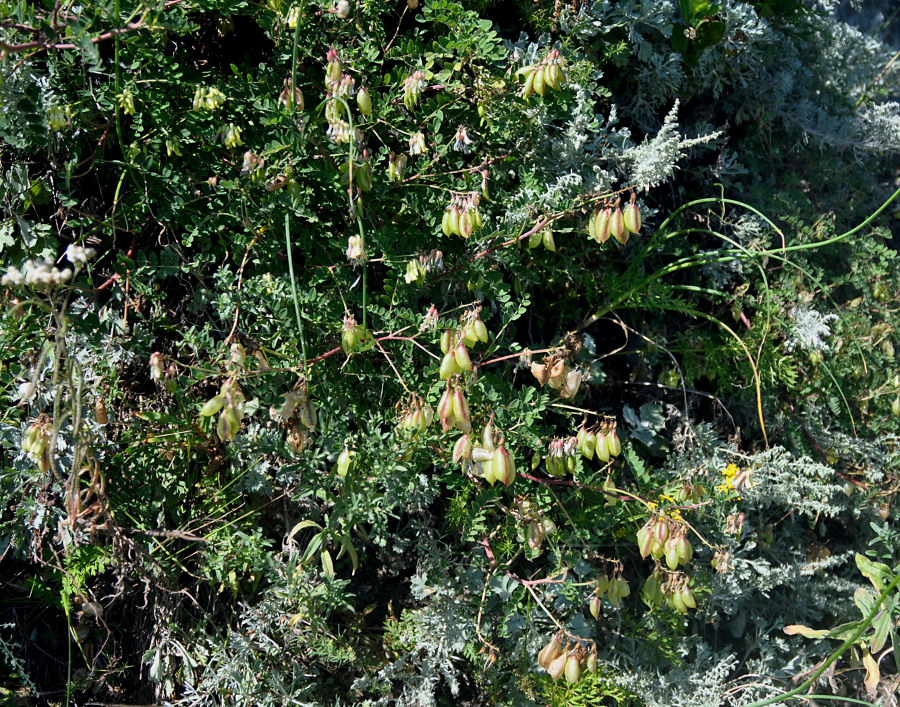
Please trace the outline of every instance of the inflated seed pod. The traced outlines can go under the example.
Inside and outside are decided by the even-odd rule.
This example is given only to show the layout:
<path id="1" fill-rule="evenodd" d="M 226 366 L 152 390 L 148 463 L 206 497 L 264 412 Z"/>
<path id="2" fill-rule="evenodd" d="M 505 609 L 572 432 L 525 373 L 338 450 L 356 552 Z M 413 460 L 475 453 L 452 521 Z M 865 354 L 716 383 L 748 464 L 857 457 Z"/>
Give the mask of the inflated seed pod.
<path id="1" fill-rule="evenodd" d="M 610 216 L 609 229 L 610 235 L 612 236 L 623 245 L 627 244 L 628 237 L 628 233 L 625 228 L 624 219 L 621 208 L 617 205 Z"/>
<path id="2" fill-rule="evenodd" d="M 599 617 L 601 606 L 601 601 L 600 596 L 595 592 L 591 597 L 589 604 L 589 609 L 591 614 L 595 619 L 599 619 Z"/>
<path id="3" fill-rule="evenodd" d="M 473 367 L 469 354 L 464 344 L 461 341 L 454 350 L 455 358 L 457 366 L 463 371 L 471 371 Z"/>
<path id="4" fill-rule="evenodd" d="M 646 525 L 637 531 L 637 540 L 640 553 L 642 558 L 646 558 L 650 553 L 653 542 L 653 535 L 650 529 Z"/>
<path id="5" fill-rule="evenodd" d="M 442 380 L 448 380 L 453 375 L 460 372 L 462 370 L 458 364 L 454 349 L 446 353 L 442 360 L 439 372 L 439 375 Z"/>
<path id="6" fill-rule="evenodd" d="M 101 425 L 106 425 L 108 422 L 108 414 L 106 405 L 102 397 L 98 396 L 95 400 L 94 405 L 94 413 L 96 422 Z"/>
<path id="7" fill-rule="evenodd" d="M 612 211 L 609 207 L 604 207 L 598 214 L 595 228 L 596 230 L 596 238 L 601 244 L 606 242 L 610 236 L 610 232 L 609 228 Z"/>
<path id="8" fill-rule="evenodd" d="M 623 220 L 626 230 L 637 235 L 641 227 L 641 214 L 633 198 L 626 206 L 623 212 Z"/>
<path id="9" fill-rule="evenodd" d="M 472 460 L 472 446 L 471 439 L 469 434 L 465 434 L 454 444 L 453 455 L 453 460 L 455 463 L 464 460 Z"/>
<path id="10" fill-rule="evenodd" d="M 541 650 L 538 657 L 538 664 L 545 669 L 549 669 L 551 663 L 562 654 L 562 648 L 559 634 L 554 634 L 548 643 Z"/>
<path id="11" fill-rule="evenodd" d="M 551 661 L 547 669 L 548 673 L 553 680 L 556 681 L 563 675 L 567 664 L 568 656 L 564 653 L 561 654 Z"/>
<path id="12" fill-rule="evenodd" d="M 579 658 L 574 651 L 569 654 L 564 670 L 567 683 L 574 684 L 579 681 L 581 674 L 581 667 Z"/>
<path id="13" fill-rule="evenodd" d="M 361 114 L 368 117 L 372 112 L 372 103 L 371 98 L 367 90 L 364 86 L 361 86 L 356 96 L 357 104 Z"/>

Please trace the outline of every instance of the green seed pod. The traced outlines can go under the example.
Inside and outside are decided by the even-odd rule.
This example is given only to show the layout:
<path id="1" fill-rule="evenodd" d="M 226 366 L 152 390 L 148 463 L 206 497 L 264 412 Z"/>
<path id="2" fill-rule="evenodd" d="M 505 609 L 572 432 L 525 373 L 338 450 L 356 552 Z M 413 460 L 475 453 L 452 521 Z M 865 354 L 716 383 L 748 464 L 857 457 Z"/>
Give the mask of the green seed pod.
<path id="1" fill-rule="evenodd" d="M 622 211 L 620 207 L 616 206 L 610 218 L 609 227 L 610 236 L 612 236 L 623 245 L 627 244 L 628 237 L 628 233 L 625 228 L 624 220 Z"/>
<path id="2" fill-rule="evenodd" d="M 208 417 L 217 414 L 223 407 L 225 402 L 225 398 L 223 395 L 219 394 L 207 401 L 202 408 L 200 412 L 200 416 Z"/>
<path id="3" fill-rule="evenodd" d="M 442 360 L 439 372 L 439 375 L 442 380 L 448 380 L 453 374 L 457 373 L 461 370 L 458 365 L 456 359 L 455 352 L 451 350 L 447 352 Z"/>
<path id="4" fill-rule="evenodd" d="M 471 461 L 472 457 L 472 446 L 471 439 L 469 434 L 464 434 L 455 444 L 453 450 L 453 459 L 454 463 L 459 462 L 462 460 L 467 460 Z"/>
<path id="5" fill-rule="evenodd" d="M 464 344 L 461 341 L 454 350 L 455 358 L 457 366 L 463 371 L 471 371 L 473 367 L 469 354 Z"/>
<path id="6" fill-rule="evenodd" d="M 581 669 L 580 662 L 575 652 L 569 654 L 565 667 L 565 675 L 567 683 L 574 684 L 579 681 L 581 674 Z"/>
<path id="7" fill-rule="evenodd" d="M 892 414 L 896 417 L 900 417 L 900 394 L 893 402 L 891 408 Z"/>
<path id="8" fill-rule="evenodd" d="M 696 609 L 697 605 L 695 597 L 691 589 L 686 585 L 681 591 L 681 596 L 682 602 L 687 609 Z"/>
<path id="9" fill-rule="evenodd" d="M 456 388 L 451 395 L 456 427 L 466 434 L 471 433 L 471 428 L 468 403 L 464 395 L 460 389 Z"/>
<path id="10" fill-rule="evenodd" d="M 544 66 L 539 66 L 534 73 L 533 88 L 535 92 L 542 96 L 544 95 L 546 82 L 545 78 L 546 76 L 546 70 Z"/>
<path id="11" fill-rule="evenodd" d="M 542 242 L 545 249 L 555 252 L 556 250 L 556 246 L 552 231 L 548 228 L 542 231 Z"/>
<path id="12" fill-rule="evenodd" d="M 653 543 L 653 535 L 647 525 L 646 525 L 637 531 L 637 540 L 640 553 L 642 558 L 646 558 L 650 554 L 650 550 Z"/>
<path id="13" fill-rule="evenodd" d="M 596 238 L 601 244 L 606 242 L 608 240 L 610 233 L 609 228 L 612 212 L 609 207 L 605 207 L 598 213 L 596 224 Z"/>
<path id="14" fill-rule="evenodd" d="M 664 546 L 665 550 L 665 561 L 669 569 L 674 571 L 680 565 L 680 559 L 674 542 L 670 539 Z"/>
<path id="15" fill-rule="evenodd" d="M 662 518 L 658 518 L 653 526 L 654 539 L 661 544 L 665 544 L 669 538 L 669 528 L 667 523 Z"/>
<path id="16" fill-rule="evenodd" d="M 522 98 L 528 99 L 534 92 L 535 76 L 536 72 L 533 66 L 532 71 L 527 74 L 525 80 L 522 92 Z"/>
<path id="17" fill-rule="evenodd" d="M 234 431 L 231 426 L 228 414 L 223 413 L 219 417 L 217 424 L 217 434 L 222 441 L 230 441 L 234 436 Z"/>
<path id="18" fill-rule="evenodd" d="M 488 422 L 485 426 L 482 433 L 482 446 L 487 450 L 492 452 L 496 450 L 496 447 L 494 439 L 494 432 L 492 423 Z"/>
<path id="19" fill-rule="evenodd" d="M 357 93 L 356 99 L 358 107 L 362 115 L 367 116 L 371 115 L 372 111 L 372 101 L 367 89 L 363 86 L 361 86 Z"/>
<path id="20" fill-rule="evenodd" d="M 478 340 L 483 343 L 487 343 L 489 338 L 488 331 L 483 321 L 479 318 L 474 320 L 473 325 L 474 332 Z"/>
<path id="21" fill-rule="evenodd" d="M 583 445 L 582 452 L 585 457 L 590 460 L 593 459 L 596 449 L 597 435 L 592 429 L 586 433 Z"/>
<path id="22" fill-rule="evenodd" d="M 601 431 L 596 433 L 595 450 L 595 454 L 602 462 L 609 462 L 610 458 L 610 452 L 608 444 L 608 439 L 605 433 Z"/>
<path id="23" fill-rule="evenodd" d="M 612 428 L 607 435 L 607 443 L 609 448 L 609 452 L 612 457 L 618 457 L 621 453 L 621 444 L 618 438 L 615 428 Z"/>
<path id="24" fill-rule="evenodd" d="M 558 64 L 554 63 L 547 67 L 547 75 L 545 81 L 548 85 L 556 91 L 561 91 L 561 71 Z"/>
<path id="25" fill-rule="evenodd" d="M 682 564 L 686 564 L 693 558 L 693 550 L 691 545 L 684 534 L 681 534 L 676 537 L 675 543 L 678 556 L 682 563 Z"/>
<path id="26" fill-rule="evenodd" d="M 589 604 L 589 609 L 592 616 L 597 620 L 599 617 L 601 606 L 601 601 L 600 596 L 596 593 L 594 593 L 591 598 Z"/>
<path id="27" fill-rule="evenodd" d="M 641 215 L 639 209 L 634 201 L 630 201 L 626 206 L 623 213 L 623 220 L 625 228 L 628 232 L 637 234 L 641 227 Z"/>
<path id="28" fill-rule="evenodd" d="M 442 353 L 446 355 L 450 352 L 452 346 L 453 340 L 453 332 L 450 330 L 445 330 L 441 335 L 440 342 L 440 346 Z"/>
<path id="29" fill-rule="evenodd" d="M 588 657 L 586 661 L 586 667 L 588 671 L 592 674 L 596 674 L 598 670 L 598 656 L 595 650 Z"/>

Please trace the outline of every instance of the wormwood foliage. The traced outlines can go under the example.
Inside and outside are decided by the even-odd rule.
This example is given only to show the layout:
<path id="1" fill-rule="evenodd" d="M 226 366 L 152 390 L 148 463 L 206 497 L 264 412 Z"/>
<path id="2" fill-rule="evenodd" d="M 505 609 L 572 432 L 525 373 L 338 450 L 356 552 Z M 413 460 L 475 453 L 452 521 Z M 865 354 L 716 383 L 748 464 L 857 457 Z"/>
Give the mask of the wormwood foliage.
<path id="1" fill-rule="evenodd" d="M 0 0 L 0 493 L 0 560 L 4 600 L 0 622 L 0 689 L 42 704 L 149 703 L 180 705 L 750 705 L 783 698 L 790 689 L 891 705 L 896 687 L 897 529 L 892 517 L 899 461 L 900 382 L 895 363 L 900 282 L 896 249 L 896 156 L 900 147 L 895 12 L 876 27 L 846 24 L 831 4 L 793 1 L 492 3 L 461 1 L 194 0 L 37 4 Z"/>

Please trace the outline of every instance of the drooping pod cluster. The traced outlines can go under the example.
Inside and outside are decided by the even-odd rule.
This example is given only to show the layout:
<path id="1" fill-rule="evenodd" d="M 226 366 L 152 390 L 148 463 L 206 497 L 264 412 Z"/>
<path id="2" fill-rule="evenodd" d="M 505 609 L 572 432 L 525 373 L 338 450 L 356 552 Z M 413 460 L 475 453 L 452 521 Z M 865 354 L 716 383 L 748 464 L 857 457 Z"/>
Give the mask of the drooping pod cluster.
<path id="1" fill-rule="evenodd" d="M 421 71 L 417 70 L 404 80 L 403 100 L 404 104 L 408 110 L 413 111 L 417 105 L 421 94 L 425 87 L 425 74 Z"/>
<path id="2" fill-rule="evenodd" d="M 578 450 L 588 459 L 596 457 L 603 462 L 609 462 L 611 458 L 621 455 L 621 443 L 616 433 L 616 421 L 605 421 L 597 428 L 587 428 L 582 424 L 576 437 Z"/>
<path id="3" fill-rule="evenodd" d="M 568 640 L 563 647 L 563 636 L 561 632 L 553 635 L 548 643 L 543 647 L 538 656 L 538 664 L 545 669 L 554 682 L 564 676 L 567 683 L 573 685 L 579 681 L 582 674 L 583 667 L 593 674 L 597 672 L 597 652 L 595 646 L 589 652 L 578 642 L 574 647 Z"/>
<path id="4" fill-rule="evenodd" d="M 621 574 L 621 566 L 617 565 L 610 576 L 604 573 L 597 580 L 597 585 L 593 593 L 589 602 L 589 610 L 596 620 L 599 616 L 601 600 L 605 596 L 614 607 L 619 607 L 622 599 L 630 596 L 630 587 L 628 583 Z"/>
<path id="5" fill-rule="evenodd" d="M 413 396 L 409 403 L 400 411 L 398 429 L 408 437 L 415 437 L 419 432 L 424 432 L 432 422 L 434 417 L 434 409 L 427 403 L 417 396 Z"/>
<path id="6" fill-rule="evenodd" d="M 407 264 L 404 279 L 407 284 L 415 283 L 420 286 L 424 284 L 425 280 L 427 274 L 435 270 L 439 270 L 443 269 L 443 253 L 439 250 L 433 250 L 428 253 L 421 254 L 416 258 L 411 259 Z"/>
<path id="7" fill-rule="evenodd" d="M 371 339 L 372 335 L 366 328 L 358 324 L 353 315 L 348 315 L 344 320 L 341 338 L 341 346 L 344 353 L 348 355 L 358 349 L 361 344 Z"/>
<path id="8" fill-rule="evenodd" d="M 667 572 L 657 567 L 644 583 L 642 590 L 642 599 L 650 607 L 666 605 L 673 610 L 679 613 L 686 614 L 689 609 L 697 609 L 696 599 L 689 585 L 689 578 L 686 574 L 679 572 Z"/>
<path id="9" fill-rule="evenodd" d="M 444 433 L 454 427 L 467 435 L 471 433 L 471 426 L 468 402 L 460 386 L 458 379 L 448 380 L 447 386 L 438 403 L 437 412 Z"/>
<path id="10" fill-rule="evenodd" d="M 621 202 L 618 198 L 615 202 L 608 202 L 601 208 L 595 209 L 590 216 L 587 230 L 589 237 L 602 244 L 606 242 L 611 236 L 623 245 L 627 243 L 630 234 L 637 234 L 641 227 L 641 215 L 635 199 L 636 195 L 632 194 L 629 202 L 624 211 L 620 207 Z"/>
<path id="11" fill-rule="evenodd" d="M 525 497 L 519 496 L 512 507 L 513 513 L 519 525 L 520 529 L 517 538 L 520 542 L 526 542 L 533 553 L 539 554 L 545 537 L 549 535 L 554 535 L 557 531 L 555 523 L 544 515 L 537 506 Z"/>
<path id="12" fill-rule="evenodd" d="M 451 330 L 445 330 L 441 336 L 441 349 L 444 354 L 439 371 L 440 379 L 448 380 L 454 375 L 473 370 L 473 364 L 464 340 L 458 333 Z"/>
<path id="13" fill-rule="evenodd" d="M 665 558 L 665 562 L 671 571 L 682 565 L 686 565 L 693 558 L 693 549 L 687 537 L 687 529 L 683 522 L 671 522 L 659 516 L 653 516 L 637 533 L 637 541 L 642 558 L 650 556 L 657 560 Z"/>
<path id="14" fill-rule="evenodd" d="M 564 62 L 558 51 L 554 49 L 549 51 L 546 57 L 537 64 L 523 67 L 516 71 L 516 76 L 524 81 L 521 95 L 526 99 L 535 93 L 544 96 L 547 86 L 559 92 L 566 80 L 562 67 Z"/>
<path id="15" fill-rule="evenodd" d="M 570 369 L 565 359 L 560 354 L 552 354 L 545 357 L 542 363 L 530 361 L 530 370 L 541 386 L 548 383 L 551 388 L 558 391 L 560 398 L 565 399 L 571 399 L 576 395 L 580 387 L 583 377 L 581 372 L 575 369 Z"/>
<path id="16" fill-rule="evenodd" d="M 229 378 L 221 386 L 220 393 L 206 402 L 200 412 L 200 416 L 207 417 L 219 414 L 217 425 L 217 434 L 222 441 L 230 441 L 237 435 L 244 412 L 245 398 L 234 378 Z"/>
<path id="17" fill-rule="evenodd" d="M 569 473 L 574 473 L 577 442 L 576 437 L 568 437 L 566 438 L 554 438 L 549 442 L 546 460 L 546 471 L 550 476 L 561 477 Z"/>
<path id="18" fill-rule="evenodd" d="M 454 195 L 449 205 L 444 212 L 441 225 L 442 231 L 445 236 L 457 235 L 466 239 L 473 233 L 483 226 L 482 218 L 479 209 L 481 195 L 476 192 L 466 196 L 460 195 Z"/>
<path id="19" fill-rule="evenodd" d="M 475 475 L 483 478 L 488 484 L 493 485 L 499 481 L 508 487 L 513 483 L 516 473 L 515 459 L 505 446 L 505 438 L 496 439 L 492 424 L 490 421 L 483 430 L 480 440 L 477 444 L 472 444 L 471 425 L 468 430 L 453 446 L 453 461 L 462 463 L 464 467 L 472 470 Z M 468 406 L 465 411 L 468 415 Z"/>
<path id="20" fill-rule="evenodd" d="M 475 310 L 471 310 L 466 314 L 462 330 L 463 341 L 470 346 L 475 346 L 478 342 L 487 343 L 489 339 L 489 333 L 486 326 L 480 317 L 480 309 Z"/>
<path id="21" fill-rule="evenodd" d="M 50 469 L 49 449 L 52 430 L 51 420 L 46 415 L 42 415 L 23 432 L 22 442 L 22 448 L 29 458 L 36 463 L 43 474 Z"/>

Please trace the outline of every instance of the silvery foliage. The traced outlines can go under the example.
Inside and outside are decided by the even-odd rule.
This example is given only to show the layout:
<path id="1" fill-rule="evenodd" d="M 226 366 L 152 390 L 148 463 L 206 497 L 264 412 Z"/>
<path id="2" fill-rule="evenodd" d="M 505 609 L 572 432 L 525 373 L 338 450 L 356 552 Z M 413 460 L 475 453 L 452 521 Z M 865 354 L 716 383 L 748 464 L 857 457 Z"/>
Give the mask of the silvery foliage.
<path id="1" fill-rule="evenodd" d="M 576 13 L 564 12 L 559 23 L 562 31 L 582 42 L 627 25 L 633 60 L 629 75 L 636 84 L 629 101 L 619 105 L 624 117 L 651 133 L 659 110 L 683 94 L 709 95 L 723 100 L 722 107 L 734 114 L 766 121 L 777 119 L 798 135 L 797 147 L 809 144 L 851 149 L 859 158 L 865 153 L 900 149 L 900 107 L 896 101 L 876 101 L 872 88 L 888 86 L 900 68 L 896 65 L 875 82 L 895 51 L 873 37 L 835 18 L 833 2 L 822 3 L 829 13 L 803 13 L 799 19 L 774 26 L 758 15 L 752 5 L 738 0 L 723 1 L 718 16 L 726 25 L 724 39 L 700 53 L 695 67 L 688 67 L 680 54 L 672 50 L 670 37 L 674 22 L 682 20 L 677 4 L 668 0 L 635 0 L 613 3 L 602 0 Z"/>
<path id="2" fill-rule="evenodd" d="M 839 316 L 833 313 L 823 314 L 807 305 L 801 305 L 789 312 L 793 327 L 790 338 L 784 344 L 785 351 L 791 352 L 797 349 L 822 353 L 828 353 L 830 349 L 827 339 L 831 334 L 830 324 L 838 320 Z"/>
<path id="3" fill-rule="evenodd" d="M 415 705 L 419 707 L 437 707 L 436 690 L 443 681 L 454 696 L 459 693 L 459 670 L 455 664 L 461 660 L 467 643 L 476 640 L 474 617 L 471 604 L 463 600 L 468 593 L 460 582 L 450 579 L 458 575 L 451 573 L 443 574 L 440 584 L 430 585 L 425 575 L 420 573 L 411 581 L 414 599 L 427 601 L 427 605 L 420 609 L 404 612 L 399 643 L 414 647 L 402 653 L 397 659 L 374 674 L 358 678 L 353 685 L 353 690 L 381 692 L 378 687 L 389 688 L 382 698 L 365 700 L 361 704 L 365 707 L 381 707 Z M 393 681 L 403 686 L 398 695 L 389 690 Z"/>
<path id="4" fill-rule="evenodd" d="M 775 507 L 796 508 L 798 512 L 811 518 L 819 514 L 829 517 L 836 516 L 847 510 L 840 485 L 836 483 L 833 469 L 808 457 L 795 457 L 786 449 L 778 446 L 755 454 L 749 463 L 752 473 L 752 482 L 742 493 L 744 504 L 748 509 L 760 511 Z"/>
<path id="5" fill-rule="evenodd" d="M 624 671 L 614 663 L 608 666 L 613 682 L 625 689 L 640 696 L 643 703 L 648 707 L 721 707 L 724 685 L 739 662 L 735 655 L 717 655 L 707 644 L 700 644 L 692 661 L 683 663 L 680 667 L 665 674 L 661 674 L 650 670 Z"/>
<path id="6" fill-rule="evenodd" d="M 622 158 L 631 165 L 629 182 L 641 188 L 648 189 L 667 181 L 674 173 L 678 161 L 686 155 L 686 151 L 693 146 L 700 145 L 713 141 L 723 134 L 719 131 L 694 138 L 686 138 L 681 135 L 678 129 L 677 115 L 680 103 L 677 99 L 666 117 L 661 128 L 656 136 L 640 145 L 626 149 Z"/>

